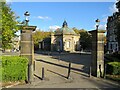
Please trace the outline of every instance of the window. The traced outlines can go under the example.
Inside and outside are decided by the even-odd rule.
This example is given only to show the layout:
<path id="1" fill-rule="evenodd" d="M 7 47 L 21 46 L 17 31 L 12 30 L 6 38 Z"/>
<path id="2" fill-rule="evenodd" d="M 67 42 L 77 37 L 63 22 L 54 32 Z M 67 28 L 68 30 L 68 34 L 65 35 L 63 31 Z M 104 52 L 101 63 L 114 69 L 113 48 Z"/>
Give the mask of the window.
<path id="1" fill-rule="evenodd" d="M 70 41 L 67 41 L 66 44 L 66 48 L 70 48 Z"/>
<path id="2" fill-rule="evenodd" d="M 110 44 L 110 49 L 112 49 L 112 44 Z"/>

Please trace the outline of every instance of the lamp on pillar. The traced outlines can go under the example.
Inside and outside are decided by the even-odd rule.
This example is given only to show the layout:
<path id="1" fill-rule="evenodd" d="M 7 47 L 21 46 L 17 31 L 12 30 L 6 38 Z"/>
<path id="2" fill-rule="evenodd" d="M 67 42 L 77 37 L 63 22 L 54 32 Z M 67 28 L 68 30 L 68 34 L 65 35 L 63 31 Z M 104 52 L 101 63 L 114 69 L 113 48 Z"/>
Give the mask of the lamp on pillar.
<path id="1" fill-rule="evenodd" d="M 96 29 L 97 31 L 100 23 L 100 20 L 98 19 L 94 22 L 96 22 Z"/>
<path id="2" fill-rule="evenodd" d="M 28 25 L 30 13 L 27 11 L 24 13 L 25 17 L 26 25 Z"/>

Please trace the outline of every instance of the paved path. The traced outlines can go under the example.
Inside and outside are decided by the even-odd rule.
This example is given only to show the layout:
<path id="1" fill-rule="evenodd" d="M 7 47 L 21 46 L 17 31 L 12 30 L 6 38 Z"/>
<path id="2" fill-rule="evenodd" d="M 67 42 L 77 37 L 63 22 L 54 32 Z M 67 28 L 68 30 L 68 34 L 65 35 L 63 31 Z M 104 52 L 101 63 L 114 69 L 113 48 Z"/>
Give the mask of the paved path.
<path id="1" fill-rule="evenodd" d="M 101 79 L 93 77 L 90 78 L 89 75 L 89 68 L 91 60 L 91 55 L 87 55 L 78 53 L 74 53 L 68 54 L 70 53 L 62 53 L 60 54 L 56 52 L 52 53 L 36 53 L 35 56 L 35 68 L 34 75 L 35 73 L 34 79 L 32 83 L 33 84 L 19 85 L 12 87 L 13 88 L 115 88 L 119 87 L 118 83 L 113 82 L 103 79 Z M 67 79 L 68 74 L 68 70 L 69 62 L 71 62 L 71 70 L 70 77 L 71 78 Z M 45 74 L 44 72 L 45 77 L 44 80 L 41 80 L 42 76 L 42 68 L 44 68 Z"/>

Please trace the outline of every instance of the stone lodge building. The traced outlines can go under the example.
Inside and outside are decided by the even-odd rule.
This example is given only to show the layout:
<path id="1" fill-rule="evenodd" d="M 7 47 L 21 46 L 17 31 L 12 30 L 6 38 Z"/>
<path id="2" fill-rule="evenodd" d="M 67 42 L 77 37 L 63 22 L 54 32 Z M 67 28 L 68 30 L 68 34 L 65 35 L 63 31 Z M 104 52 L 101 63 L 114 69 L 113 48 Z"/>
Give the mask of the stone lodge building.
<path id="1" fill-rule="evenodd" d="M 113 14 L 113 16 L 109 16 L 108 18 L 107 25 L 107 47 L 109 52 L 119 51 L 118 50 L 118 44 L 117 37 L 116 32 L 117 34 L 116 22 L 117 24 L 119 19 L 120 21 L 120 14 L 116 12 L 116 13 Z"/>
<path id="2" fill-rule="evenodd" d="M 51 33 L 51 51 L 65 51 L 72 52 L 76 51 L 80 49 L 80 35 L 75 33 L 73 29 L 69 28 L 66 21 L 64 21 L 62 27 L 63 28 L 60 28 Z"/>
<path id="3" fill-rule="evenodd" d="M 118 12 L 113 13 L 113 15 L 108 17 L 107 24 L 107 49 L 110 53 L 113 52 L 119 51 L 119 46 L 120 48 L 119 44 L 120 45 L 118 42 L 117 38 L 118 38 L 116 34 L 118 30 L 117 29 L 117 24 L 120 23 L 120 1 L 117 3 L 116 3 L 118 10 Z M 118 3 L 119 3 L 119 4 L 118 5 Z"/>

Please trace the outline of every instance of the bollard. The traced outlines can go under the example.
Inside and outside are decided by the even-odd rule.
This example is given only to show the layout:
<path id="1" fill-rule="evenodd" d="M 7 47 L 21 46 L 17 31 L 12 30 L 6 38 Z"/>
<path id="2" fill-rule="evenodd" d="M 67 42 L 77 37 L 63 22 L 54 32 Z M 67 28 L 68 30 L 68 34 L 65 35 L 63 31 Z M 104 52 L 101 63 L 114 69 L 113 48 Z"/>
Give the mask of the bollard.
<path id="1" fill-rule="evenodd" d="M 71 62 L 69 62 L 68 73 L 67 79 L 69 79 L 70 75 L 71 67 Z"/>
<path id="2" fill-rule="evenodd" d="M 101 65 L 100 63 L 99 68 L 100 78 L 104 77 L 102 75 L 101 67 Z"/>
<path id="3" fill-rule="evenodd" d="M 58 59 L 60 62 L 60 50 L 59 53 Z"/>
<path id="4" fill-rule="evenodd" d="M 60 61 L 60 54 L 58 60 Z"/>
<path id="5" fill-rule="evenodd" d="M 34 65 L 34 72 L 35 70 L 35 60 L 34 63 L 33 67 Z"/>
<path id="6" fill-rule="evenodd" d="M 91 67 L 90 65 L 90 70 L 89 77 L 91 77 Z"/>
<path id="7" fill-rule="evenodd" d="M 58 59 L 60 62 L 61 51 L 57 52 L 59 53 Z"/>
<path id="8" fill-rule="evenodd" d="M 105 67 L 104 78 L 106 78 L 106 69 L 107 65 L 105 63 Z"/>
<path id="9" fill-rule="evenodd" d="M 50 56 L 50 53 L 48 51 L 48 56 Z"/>
<path id="10" fill-rule="evenodd" d="M 44 67 L 42 67 L 42 80 L 44 80 Z"/>

